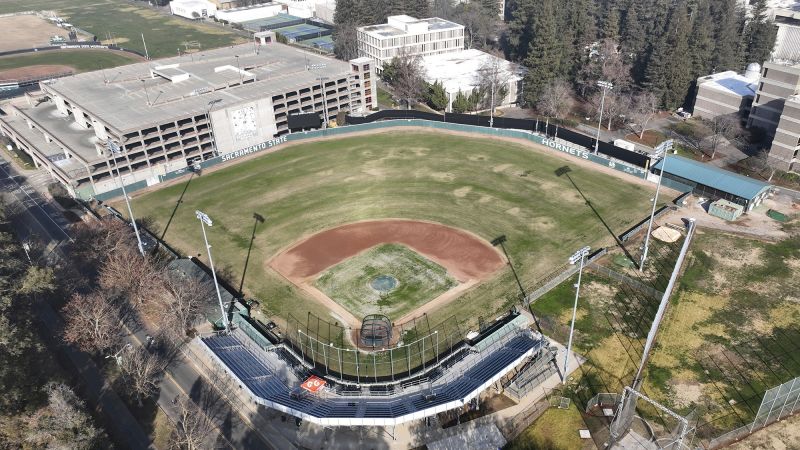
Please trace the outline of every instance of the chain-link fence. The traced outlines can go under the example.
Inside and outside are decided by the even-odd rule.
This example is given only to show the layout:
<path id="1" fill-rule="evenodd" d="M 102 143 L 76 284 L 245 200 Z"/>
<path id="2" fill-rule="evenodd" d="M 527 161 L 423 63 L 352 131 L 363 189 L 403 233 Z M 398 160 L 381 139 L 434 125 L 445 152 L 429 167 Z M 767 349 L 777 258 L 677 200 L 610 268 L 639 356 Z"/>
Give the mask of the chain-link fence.
<path id="1" fill-rule="evenodd" d="M 797 377 L 767 391 L 766 391 L 754 421 L 751 423 L 731 431 L 711 440 L 707 448 L 712 449 L 721 447 L 733 441 L 741 439 L 754 432 L 775 422 L 791 415 L 800 410 L 800 377 Z"/>

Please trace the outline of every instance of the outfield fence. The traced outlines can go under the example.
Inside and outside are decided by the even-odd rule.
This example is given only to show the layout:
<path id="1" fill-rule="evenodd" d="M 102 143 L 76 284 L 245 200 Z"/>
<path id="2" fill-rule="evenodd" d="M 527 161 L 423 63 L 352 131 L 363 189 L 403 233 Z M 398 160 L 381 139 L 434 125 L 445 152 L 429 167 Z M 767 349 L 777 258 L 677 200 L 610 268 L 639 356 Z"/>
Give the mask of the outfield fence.
<path id="1" fill-rule="evenodd" d="M 753 422 L 726 433 L 710 441 L 707 448 L 712 449 L 720 448 L 745 437 L 773 423 L 800 411 L 800 376 L 766 391 Z"/>
<path id="2" fill-rule="evenodd" d="M 400 127 L 408 127 L 429 128 L 439 130 L 469 133 L 487 136 L 519 139 L 543 146 L 557 153 L 565 154 L 642 179 L 647 179 L 648 170 L 599 154 L 594 154 L 588 149 L 559 138 L 551 138 L 546 135 L 524 130 L 493 128 L 420 119 L 401 119 L 399 120 L 389 120 L 288 134 L 262 143 L 197 162 L 192 166 L 158 175 L 156 184 L 193 174 L 212 167 L 258 153 L 277 150 L 282 144 L 312 139 L 342 137 L 355 133 L 370 131 L 377 131 Z M 121 196 L 123 191 L 119 188 L 101 193 L 95 193 L 90 185 L 77 190 L 78 197 L 85 200 L 94 199 L 103 201 Z M 142 180 L 125 185 L 127 192 L 131 193 L 155 185 L 152 181 Z"/>

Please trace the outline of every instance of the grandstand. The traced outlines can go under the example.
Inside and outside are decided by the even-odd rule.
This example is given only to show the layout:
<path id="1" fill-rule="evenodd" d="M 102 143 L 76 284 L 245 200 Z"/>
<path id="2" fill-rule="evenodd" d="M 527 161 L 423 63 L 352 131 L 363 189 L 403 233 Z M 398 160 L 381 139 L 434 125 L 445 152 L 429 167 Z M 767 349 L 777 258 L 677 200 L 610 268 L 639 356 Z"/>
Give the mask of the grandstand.
<path id="1" fill-rule="evenodd" d="M 520 317 L 518 312 L 512 312 L 506 324 L 463 343 L 463 349 L 411 376 L 390 381 L 373 383 L 347 383 L 314 371 L 301 355 L 295 354 L 291 347 L 279 342 L 267 348 L 254 344 L 242 330 L 237 329 L 228 334 L 215 334 L 200 339 L 209 356 L 243 387 L 255 403 L 325 426 L 392 426 L 462 407 L 486 389 L 501 380 L 516 368 L 541 367 L 530 362 L 553 358 L 548 339 L 528 329 L 527 321 L 512 320 Z M 314 393 L 300 387 L 303 381 L 312 376 L 324 379 L 324 388 Z"/>

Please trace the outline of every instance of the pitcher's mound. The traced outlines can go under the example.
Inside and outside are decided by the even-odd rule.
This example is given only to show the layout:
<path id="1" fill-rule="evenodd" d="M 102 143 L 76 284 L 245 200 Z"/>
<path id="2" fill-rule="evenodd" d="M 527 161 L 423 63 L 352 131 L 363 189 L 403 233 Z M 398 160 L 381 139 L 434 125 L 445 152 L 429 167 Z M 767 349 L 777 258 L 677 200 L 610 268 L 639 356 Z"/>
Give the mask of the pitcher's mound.
<path id="1" fill-rule="evenodd" d="M 681 236 L 680 232 L 674 229 L 662 226 L 652 232 L 652 236 L 660 241 L 670 243 L 675 242 L 679 240 Z"/>

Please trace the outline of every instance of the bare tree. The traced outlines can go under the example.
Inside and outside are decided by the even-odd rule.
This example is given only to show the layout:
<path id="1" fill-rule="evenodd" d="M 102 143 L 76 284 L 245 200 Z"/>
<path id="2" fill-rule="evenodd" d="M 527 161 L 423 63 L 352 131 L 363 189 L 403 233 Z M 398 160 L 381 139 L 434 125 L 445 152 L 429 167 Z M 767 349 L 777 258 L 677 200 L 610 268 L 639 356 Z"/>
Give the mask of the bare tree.
<path id="1" fill-rule="evenodd" d="M 99 281 L 100 286 L 110 292 L 116 292 L 123 296 L 134 305 L 142 305 L 155 294 L 161 285 L 159 277 L 161 272 L 160 268 L 154 259 L 149 256 L 143 257 L 134 246 L 122 246 L 107 257 L 106 261 L 101 265 Z"/>
<path id="2" fill-rule="evenodd" d="M 194 328 L 203 318 L 202 308 L 209 300 L 214 298 L 215 294 L 214 288 L 209 282 L 188 277 L 176 272 L 170 272 L 163 277 L 165 284 L 164 295 L 159 296 L 154 303 L 154 309 L 162 330 L 168 333 L 173 338 L 182 338 Z"/>
<path id="3" fill-rule="evenodd" d="M 638 133 L 641 140 L 643 137 L 644 133 L 650 129 L 648 126 L 659 110 L 659 99 L 651 92 L 644 91 L 633 97 L 629 114 L 632 121 L 632 126 L 637 127 L 633 130 Z"/>
<path id="4" fill-rule="evenodd" d="M 708 129 L 708 135 L 706 139 L 707 147 L 711 153 L 710 158 L 713 159 L 719 147 L 727 145 L 731 139 L 735 139 L 735 135 L 739 128 L 737 119 L 729 115 L 718 115 L 711 119 L 704 122 Z"/>
<path id="5" fill-rule="evenodd" d="M 401 47 L 398 55 L 394 57 L 390 64 L 391 77 L 388 81 L 394 89 L 396 94 L 402 99 L 406 101 L 409 108 L 421 98 L 425 89 L 421 59 L 418 55 L 411 55 L 406 47 Z"/>
<path id="6" fill-rule="evenodd" d="M 599 65 L 601 79 L 613 83 L 614 89 L 618 92 L 624 92 L 628 90 L 632 82 L 631 73 L 632 65 L 626 62 L 620 48 L 619 43 L 612 39 L 604 39 L 599 46 L 597 56 L 597 61 Z"/>
<path id="7" fill-rule="evenodd" d="M 550 117 L 560 119 L 566 116 L 572 109 L 574 105 L 573 90 L 565 80 L 557 79 L 545 86 L 541 97 L 536 106 L 538 110 L 547 117 L 546 128 L 549 123 Z"/>
<path id="8" fill-rule="evenodd" d="M 139 346 L 134 347 L 130 346 L 126 346 L 121 352 L 118 361 L 119 366 L 124 382 L 124 387 L 133 398 L 137 400 L 139 406 L 141 406 L 144 399 L 149 397 L 157 391 L 160 378 L 166 366 L 167 362 L 158 352 L 150 352 L 145 347 Z"/>
<path id="9" fill-rule="evenodd" d="M 169 445 L 171 449 L 190 450 L 198 450 L 206 448 L 206 440 L 213 430 L 214 425 L 211 419 L 207 416 L 203 410 L 188 397 L 182 396 L 177 399 L 174 406 L 177 416 L 177 421 L 176 426 L 170 437 Z"/>
<path id="10" fill-rule="evenodd" d="M 492 58 L 481 65 L 476 74 L 475 84 L 481 97 L 478 102 L 480 108 L 485 109 L 491 108 L 491 113 L 494 114 L 494 107 L 499 104 L 502 104 L 509 91 L 508 87 L 511 79 L 511 75 L 503 66 L 504 61 L 497 58 Z"/>
<path id="11" fill-rule="evenodd" d="M 625 118 L 629 113 L 631 106 L 631 97 L 610 91 L 606 93 L 605 100 L 601 102 L 602 92 L 597 92 L 591 97 L 590 102 L 594 112 L 595 119 L 600 120 L 600 107 L 603 102 L 603 112 L 602 117 L 606 119 L 605 126 L 610 131 L 613 123 L 623 123 Z"/>
<path id="12" fill-rule="evenodd" d="M 454 16 L 455 21 L 464 25 L 465 29 L 465 45 L 467 49 L 476 48 L 484 48 L 488 46 L 491 37 L 496 34 L 499 28 L 499 19 L 497 15 L 492 13 L 485 7 L 475 0 L 468 2 L 461 2 L 456 8 Z"/>
<path id="13" fill-rule="evenodd" d="M 118 305 L 101 291 L 87 294 L 74 294 L 62 310 L 65 321 L 63 336 L 65 341 L 74 345 L 84 351 L 92 353 L 103 353 L 118 345 L 122 338 L 122 332 L 120 322 L 121 313 Z"/>
<path id="14" fill-rule="evenodd" d="M 90 415 L 86 412 L 84 404 L 69 387 L 61 383 L 50 383 L 45 387 L 48 397 L 48 405 L 35 412 L 28 421 L 25 434 L 25 441 L 38 448 L 59 449 L 87 449 L 96 448 L 103 438 L 103 433 L 93 425 Z"/>
<path id="15" fill-rule="evenodd" d="M 769 152 L 766 148 L 762 150 L 760 150 L 754 159 L 754 165 L 759 171 L 768 170 L 770 173 L 767 180 L 770 183 L 777 171 L 777 168 L 769 164 Z"/>

